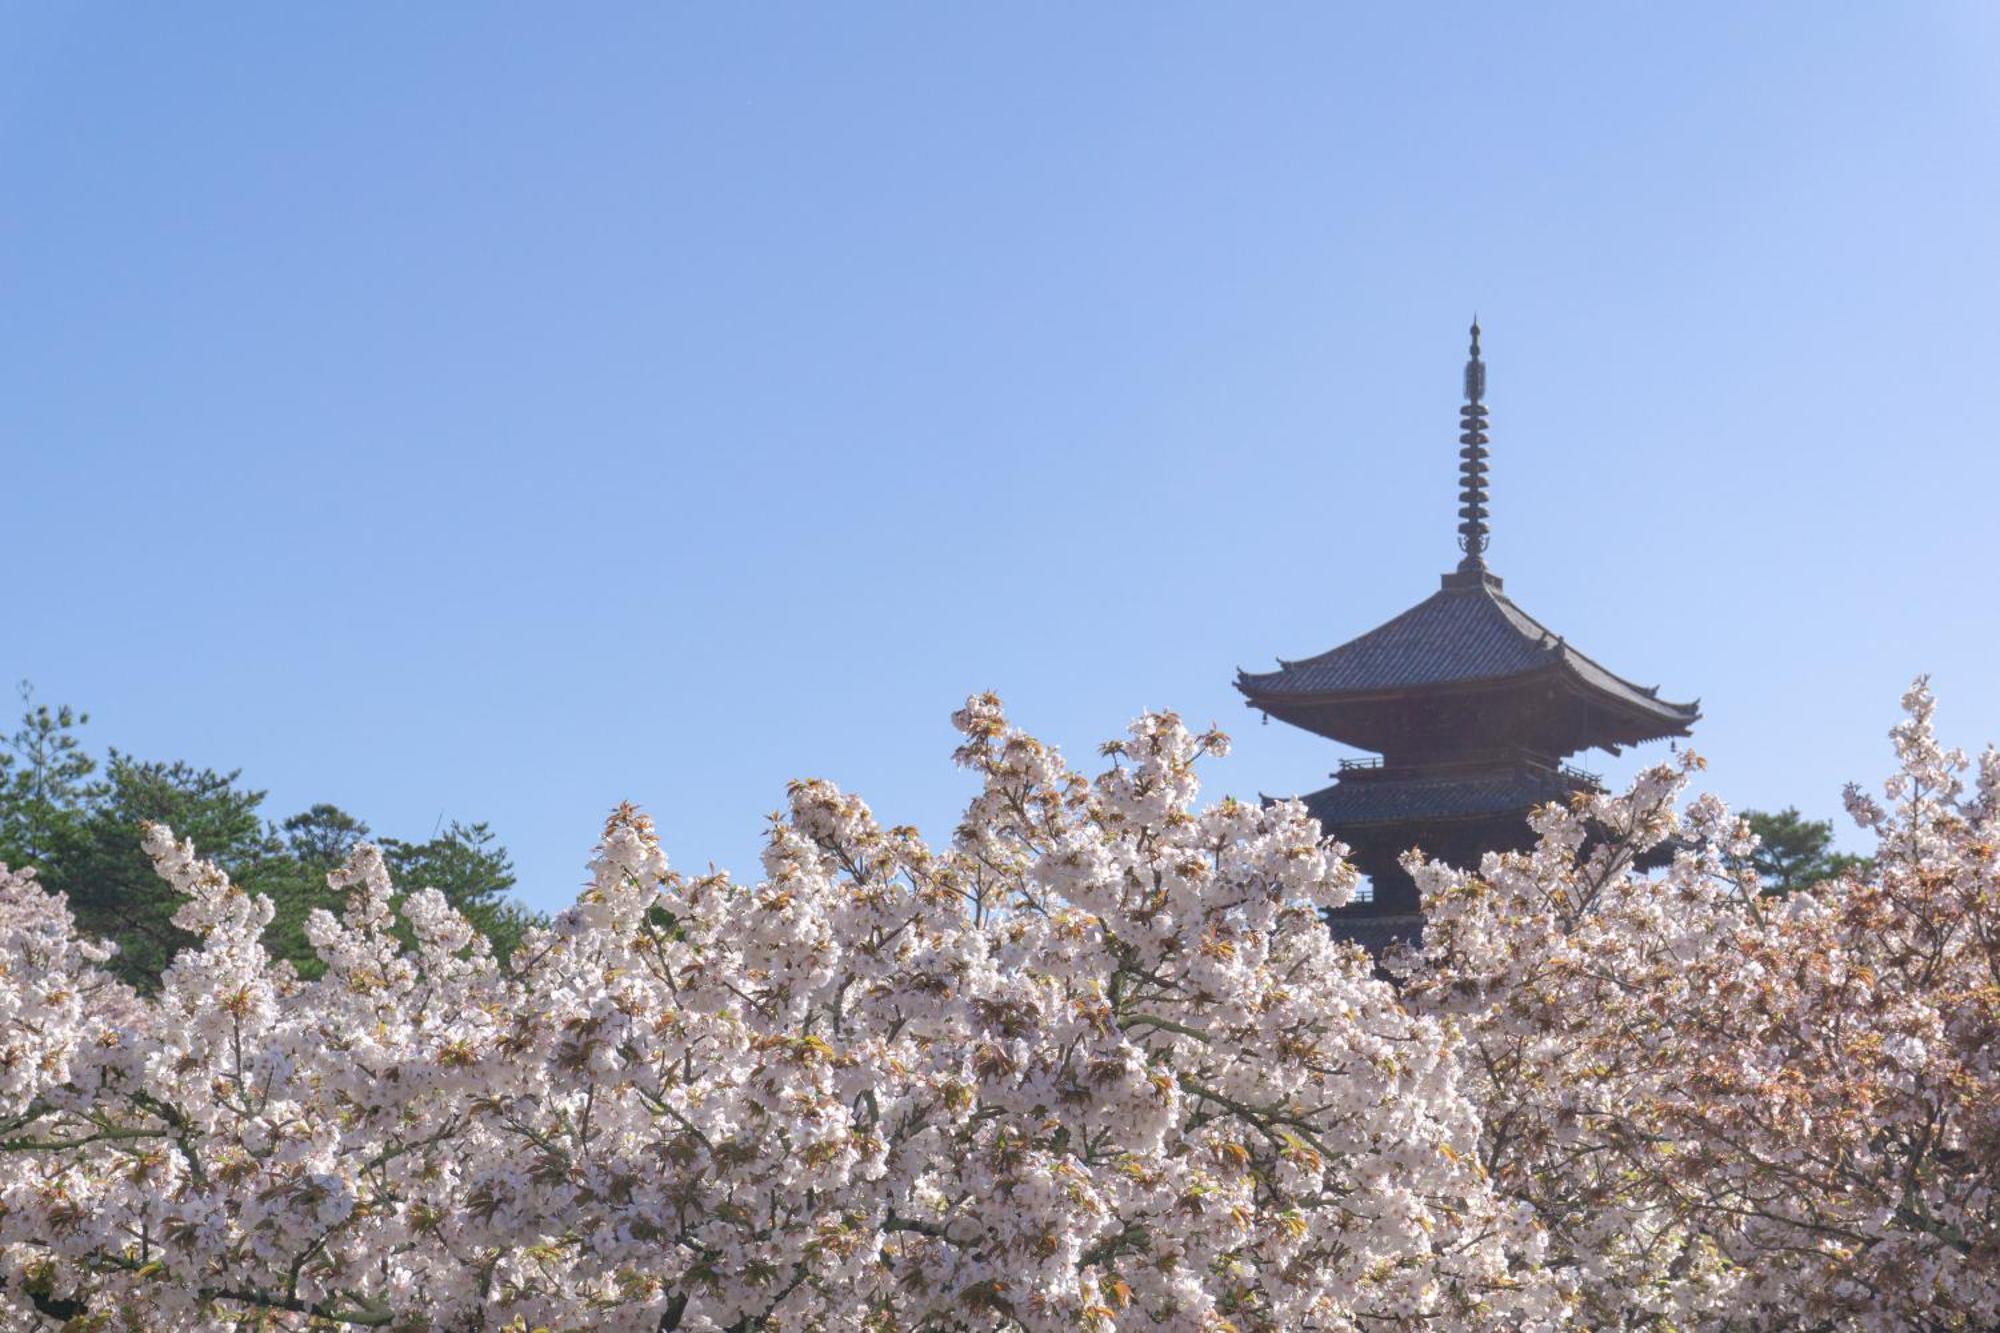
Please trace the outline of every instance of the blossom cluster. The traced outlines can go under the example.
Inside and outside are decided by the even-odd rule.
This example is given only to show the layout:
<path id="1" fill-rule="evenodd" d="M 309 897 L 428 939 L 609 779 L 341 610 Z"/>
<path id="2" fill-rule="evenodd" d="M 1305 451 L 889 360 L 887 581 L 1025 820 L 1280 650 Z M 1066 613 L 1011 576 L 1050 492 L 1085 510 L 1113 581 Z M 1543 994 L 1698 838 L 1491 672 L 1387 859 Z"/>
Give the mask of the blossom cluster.
<path id="1" fill-rule="evenodd" d="M 1464 1039 L 1463 1076 L 1482 1110 L 1481 1161 L 1502 1193 L 1529 1206 L 1547 1237 L 1546 1261 L 1590 1327 L 1829 1329 L 1986 1329 L 2000 1326 L 2000 752 L 1989 750 L 1976 766 L 1935 739 L 1933 696 L 1921 679 L 1904 698 L 1905 721 L 1891 732 L 1900 763 L 1881 802 L 1848 788 L 1849 809 L 1878 842 L 1872 868 L 1779 900 L 1761 897 L 1744 866 L 1751 835 L 1711 796 L 1675 808 L 1696 758 L 1643 774 L 1626 794 L 1541 812 L 1535 851 L 1493 855 L 1471 872 L 1411 858 L 1429 914 L 1423 955 L 1400 962 L 1414 1011 L 1453 1019 Z M 1672 857 L 1661 874 L 1635 872 L 1648 855 Z"/>
<path id="2" fill-rule="evenodd" d="M 1936 745 L 1923 689 L 1913 692 L 1886 804 L 1851 800 L 1882 843 L 1872 874 L 1773 905 L 1736 877 L 1746 831 L 1709 797 L 1682 805 L 1686 768 L 1649 772 L 1628 792 L 1540 812 L 1537 847 L 1458 869 L 1412 859 L 1431 919 L 1423 948 L 1380 964 L 1325 929 L 1357 877 L 1297 802 L 1200 804 L 1196 767 L 1227 744 L 1164 713 L 1142 716 L 1089 779 L 978 696 L 954 717 L 978 789 L 950 843 L 934 847 L 823 780 L 792 784 L 755 884 L 673 870 L 646 815 L 624 806 L 610 816 L 580 899 L 501 961 L 436 891 L 399 889 L 366 845 L 331 880 L 346 906 L 309 924 L 324 974 L 303 980 L 259 943 L 271 910 L 158 826 L 145 841 L 195 940 L 151 995 L 127 989 L 29 873 L 0 871 L 0 1328 L 652 1330 L 1292 1330 L 1991 1326 L 2000 1316 L 2000 1079 L 1999 759 L 1988 757 L 1968 791 L 1965 759 Z"/>

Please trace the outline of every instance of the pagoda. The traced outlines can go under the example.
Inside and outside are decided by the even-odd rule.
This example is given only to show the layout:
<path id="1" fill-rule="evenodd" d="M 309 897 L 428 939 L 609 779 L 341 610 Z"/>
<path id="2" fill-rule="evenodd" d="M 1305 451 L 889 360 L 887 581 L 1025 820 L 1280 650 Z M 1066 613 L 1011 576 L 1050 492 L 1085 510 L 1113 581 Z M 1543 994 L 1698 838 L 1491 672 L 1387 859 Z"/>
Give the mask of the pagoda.
<path id="1" fill-rule="evenodd" d="M 1422 925 L 1416 886 L 1397 861 L 1412 846 L 1455 865 L 1475 866 L 1484 851 L 1531 847 L 1534 837 L 1526 818 L 1535 807 L 1601 789 L 1596 777 L 1563 763 L 1575 753 L 1686 735 L 1700 715 L 1697 703 L 1674 703 L 1613 673 L 1517 607 L 1484 560 L 1488 546 L 1486 373 L 1475 320 L 1464 380 L 1458 544 L 1464 556 L 1436 593 L 1373 630 L 1316 656 L 1280 663 L 1276 672 L 1238 674 L 1236 685 L 1252 709 L 1377 757 L 1342 760 L 1333 784 L 1302 798 L 1325 832 L 1350 846 L 1350 861 L 1371 880 L 1372 893 L 1335 914 L 1335 930 L 1376 950 L 1393 939 L 1415 939 Z"/>

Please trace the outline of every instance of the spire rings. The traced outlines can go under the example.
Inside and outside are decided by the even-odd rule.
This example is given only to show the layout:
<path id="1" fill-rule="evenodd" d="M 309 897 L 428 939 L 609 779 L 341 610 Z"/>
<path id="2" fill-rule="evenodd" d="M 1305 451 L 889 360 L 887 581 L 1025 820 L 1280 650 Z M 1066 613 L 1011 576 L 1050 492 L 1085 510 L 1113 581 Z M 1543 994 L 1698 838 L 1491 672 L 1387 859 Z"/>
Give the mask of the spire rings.
<path id="1" fill-rule="evenodd" d="M 1483 568 L 1482 555 L 1489 545 L 1487 496 L 1488 418 L 1483 400 L 1486 384 L 1486 368 L 1480 356 L 1480 329 L 1476 316 L 1470 330 L 1471 344 L 1464 374 L 1465 403 L 1460 409 L 1460 479 L 1458 545 L 1467 557 L 1460 567 Z"/>

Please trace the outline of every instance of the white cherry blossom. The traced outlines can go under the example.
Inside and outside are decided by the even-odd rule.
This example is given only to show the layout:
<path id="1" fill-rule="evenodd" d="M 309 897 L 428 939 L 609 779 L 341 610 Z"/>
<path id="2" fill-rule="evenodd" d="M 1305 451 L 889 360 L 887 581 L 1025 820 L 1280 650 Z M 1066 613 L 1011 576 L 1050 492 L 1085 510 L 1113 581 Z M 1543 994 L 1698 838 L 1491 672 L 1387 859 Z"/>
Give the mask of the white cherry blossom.
<path id="1" fill-rule="evenodd" d="M 934 847 L 825 781 L 792 783 L 755 884 L 673 870 L 646 815 L 623 806 L 608 821 L 583 895 L 503 963 L 435 891 L 400 892 L 366 845 L 329 881 L 346 905 L 308 923 L 324 975 L 301 980 L 258 943 L 271 912 L 160 827 L 145 842 L 196 941 L 148 996 L 108 978 L 105 954 L 27 874 L 0 871 L 0 1327 L 759 1330 L 1135 1329 L 1990 1328 L 1999 1319 L 2000 1039 L 2000 757 L 1968 763 L 1937 744 L 1921 684 L 1895 737 L 1903 766 L 1880 802 L 1850 799 L 1881 844 L 1873 872 L 1780 903 L 1756 898 L 1736 872 L 1748 833 L 1711 797 L 1681 803 L 1693 762 L 1644 774 L 1627 793 L 1538 813 L 1539 847 L 1460 869 L 1414 861 L 1431 921 L 1423 951 L 1391 961 L 1394 981 L 1321 922 L 1352 895 L 1356 875 L 1296 802 L 1200 804 L 1196 769 L 1226 744 L 1165 714 L 1142 716 L 1089 780 L 978 696 L 955 717 L 978 789 L 949 844 Z"/>

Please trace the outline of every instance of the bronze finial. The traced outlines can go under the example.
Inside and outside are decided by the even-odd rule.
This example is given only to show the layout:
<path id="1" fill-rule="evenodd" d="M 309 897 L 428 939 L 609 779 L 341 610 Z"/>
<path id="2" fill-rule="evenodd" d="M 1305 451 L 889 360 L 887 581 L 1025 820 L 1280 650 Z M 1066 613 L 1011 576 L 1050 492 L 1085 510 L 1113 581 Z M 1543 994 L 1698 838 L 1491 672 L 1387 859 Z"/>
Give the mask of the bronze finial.
<path id="1" fill-rule="evenodd" d="M 1465 377 L 1465 393 L 1468 403 L 1479 403 L 1484 397 L 1485 369 L 1480 357 L 1480 327 L 1475 314 L 1470 330 L 1470 348 Z"/>

